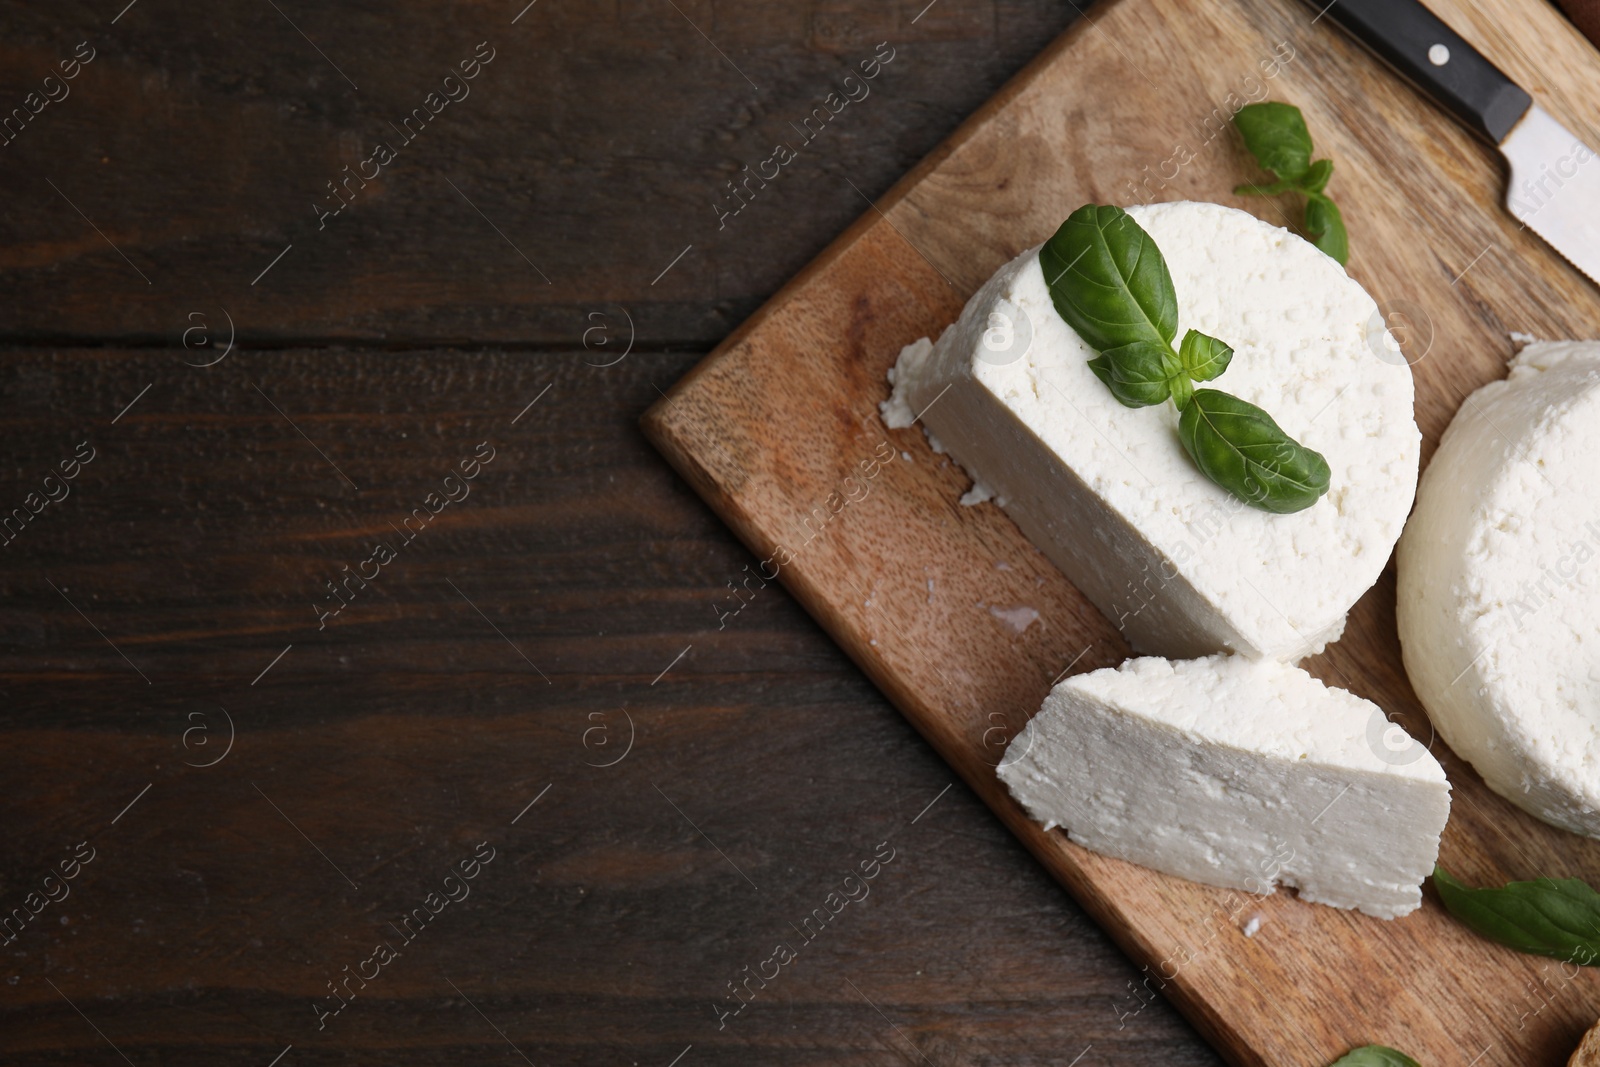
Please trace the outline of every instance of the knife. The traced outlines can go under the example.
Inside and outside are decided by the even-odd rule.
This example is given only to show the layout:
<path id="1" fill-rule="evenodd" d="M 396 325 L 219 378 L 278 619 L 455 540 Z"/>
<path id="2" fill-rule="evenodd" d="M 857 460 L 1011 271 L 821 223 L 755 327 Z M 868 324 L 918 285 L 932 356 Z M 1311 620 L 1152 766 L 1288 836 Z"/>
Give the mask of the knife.
<path id="1" fill-rule="evenodd" d="M 1324 15 L 1347 31 L 1472 131 L 1498 148 L 1511 167 L 1505 201 L 1508 211 L 1592 280 L 1600 285 L 1600 156 L 1532 100 L 1530 96 L 1417 0 L 1309 0 Z"/>

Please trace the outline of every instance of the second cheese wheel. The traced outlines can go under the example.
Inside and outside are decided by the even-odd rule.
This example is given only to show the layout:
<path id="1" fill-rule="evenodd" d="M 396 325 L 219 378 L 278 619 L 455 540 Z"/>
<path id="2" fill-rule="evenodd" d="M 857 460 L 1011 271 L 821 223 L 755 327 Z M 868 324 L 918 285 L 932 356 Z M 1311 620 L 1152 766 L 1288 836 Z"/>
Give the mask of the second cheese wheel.
<path id="1" fill-rule="evenodd" d="M 1468 397 L 1446 431 L 1421 483 L 1417 506 L 1398 550 L 1398 626 L 1407 674 L 1439 733 L 1500 794 L 1548 823 L 1600 837 L 1600 496 L 1594 482 L 1600 462 L 1600 343 L 1559 342 L 1528 345 L 1512 362 L 1508 379 L 1488 384 Z"/>

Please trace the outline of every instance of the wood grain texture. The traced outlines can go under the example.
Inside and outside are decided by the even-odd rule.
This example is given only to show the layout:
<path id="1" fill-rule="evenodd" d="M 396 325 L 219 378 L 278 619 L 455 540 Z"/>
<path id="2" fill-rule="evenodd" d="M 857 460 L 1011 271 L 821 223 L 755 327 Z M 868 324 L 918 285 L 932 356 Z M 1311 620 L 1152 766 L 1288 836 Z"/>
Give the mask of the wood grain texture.
<path id="1" fill-rule="evenodd" d="M 1588 969 L 1569 979 L 1554 963 L 1498 949 L 1451 922 L 1430 892 L 1421 911 L 1393 924 L 1298 902 L 1288 891 L 1252 905 L 1263 927 L 1246 939 L 1226 894 L 1091 854 L 1030 822 L 994 777 L 994 762 L 1060 672 L 1114 665 L 1128 652 L 1115 631 L 995 508 L 956 505 L 967 480 L 914 431 L 885 431 L 876 408 L 888 392 L 883 375 L 904 343 L 940 331 L 987 276 L 1085 202 L 1210 199 L 1272 215 L 1273 204 L 1230 199 L 1228 189 L 1255 173 L 1233 138 L 1208 132 L 1261 84 L 1262 64 L 1285 42 L 1295 54 L 1266 85 L 1266 94 L 1301 106 L 1321 152 L 1337 160 L 1333 191 L 1351 228 L 1352 270 L 1388 311 L 1408 317 L 1425 462 L 1466 392 L 1504 374 L 1512 329 L 1550 338 L 1600 335 L 1600 299 L 1581 277 L 1499 209 L 1503 178 L 1495 158 L 1305 7 L 1282 0 L 1241 0 L 1199 7 L 1168 0 L 1122 0 L 1068 33 L 908 176 L 646 415 L 646 433 L 760 558 L 786 546 L 795 557 L 781 580 L 1038 858 L 1149 972 L 1231 1062 L 1252 1067 L 1325 1064 L 1354 1044 L 1388 1043 L 1426 1063 L 1559 1065 L 1600 1007 L 1600 984 Z M 1434 9 L 1589 141 L 1600 144 L 1599 57 L 1553 10 L 1517 0 L 1436 1 Z M 1547 875 L 1600 879 L 1600 845 L 1544 826 L 1497 798 L 1441 744 L 1434 745 L 1456 788 L 1441 861 L 1473 884 Z M 1321 677 L 1377 702 L 1423 739 L 1432 734 L 1403 673 L 1395 630 L 1393 569 L 1356 605 L 1345 638 L 1308 666 Z M 867 497 L 840 507 L 835 496 L 882 440 L 900 456 L 875 475 Z M 1041 620 L 1018 635 L 989 609 L 1033 606 Z"/>
<path id="2" fill-rule="evenodd" d="M 576 346 L 597 310 L 628 308 L 642 344 L 714 344 L 819 251 L 862 207 L 854 185 L 877 196 L 1075 17 L 1071 6 L 1045 0 L 974 0 L 936 6 L 919 20 L 923 2 L 679 0 L 606 0 L 569 4 L 522 0 L 427 0 L 397 6 L 370 0 L 324 8 L 301 0 L 219 7 L 200 18 L 184 6 L 143 0 L 111 24 L 122 4 L 0 2 L 0 115 L 19 105 L 84 40 L 97 52 L 59 103 L 47 103 L 0 152 L 0 285 L 9 296 L 0 340 L 179 343 L 190 311 L 228 309 L 247 342 L 279 345 L 332 339 L 393 345 L 480 342 Z M 714 206 L 745 163 L 753 167 L 882 40 L 899 47 L 866 99 L 849 106 L 749 209 L 720 229 Z M 497 56 L 371 183 L 346 186 L 351 205 L 323 225 L 314 205 L 337 205 L 327 183 L 344 181 L 380 140 L 401 146 L 394 127 L 486 40 Z M 294 248 L 256 284 L 251 283 L 288 245 Z M 691 243 L 694 249 L 657 283 L 664 269 Z"/>
<path id="3" fill-rule="evenodd" d="M 722 627 L 713 608 L 753 559 L 640 437 L 636 415 L 703 354 L 639 354 L 602 369 L 594 352 L 244 350 L 202 370 L 194 350 L 6 349 L 0 359 L 0 433 L 8 508 L 82 439 L 97 449 L 63 501 L 47 506 L 0 555 L 1 914 L 8 914 L 79 841 L 97 850 L 71 888 L 0 951 L 0 1060 L 8 1065 L 240 1065 L 333 1064 L 524 1063 L 617 1064 L 710 1065 L 1058 1064 L 1092 1043 L 1094 1063 L 1208 1065 L 1219 1061 L 1164 1002 L 1121 1026 L 1116 1009 L 1138 971 L 1045 876 L 938 758 L 780 587 L 764 588 Z M 342 973 L 484 839 L 499 855 L 342 1014 L 319 1031 L 313 1004 Z M 719 1031 L 713 1005 L 884 839 L 898 850 L 864 902 L 850 905 L 741 1016 Z M 450 505 L 325 627 L 312 609 L 325 580 L 358 561 L 485 439 L 498 450 L 462 502 Z M 225 708 L 236 729 L 234 748 L 212 768 L 226 736 Z"/>

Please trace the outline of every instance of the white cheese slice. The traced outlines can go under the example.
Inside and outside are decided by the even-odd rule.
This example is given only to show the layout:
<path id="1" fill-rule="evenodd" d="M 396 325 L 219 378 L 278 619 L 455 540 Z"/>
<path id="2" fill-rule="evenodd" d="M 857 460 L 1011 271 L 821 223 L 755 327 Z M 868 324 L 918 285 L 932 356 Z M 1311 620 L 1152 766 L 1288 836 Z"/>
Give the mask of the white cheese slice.
<path id="1" fill-rule="evenodd" d="M 1543 820 L 1579 833 L 1600 837 L 1600 561 L 1600 496 L 1594 484 L 1600 468 L 1600 342 L 1529 343 L 1511 362 L 1509 377 L 1477 389 L 1460 407 L 1422 479 L 1416 508 L 1398 549 L 1398 626 L 1407 673 L 1438 731 L 1454 751 L 1470 761 L 1492 789 Z"/>
<path id="2" fill-rule="evenodd" d="M 1040 711 L 1010 744 L 998 774 L 1033 818 L 1065 829 L 1072 840 L 1090 849 L 1199 882 L 1269 894 L 1276 883 L 1296 887 L 1301 898 L 1389 919 L 1419 907 L 1421 882 L 1432 871 L 1449 808 L 1449 786 L 1439 762 L 1385 718 L 1378 706 L 1277 661 L 1218 656 L 1177 662 L 1149 657 L 1070 678 L 1054 687 Z"/>
<path id="3" fill-rule="evenodd" d="M 1087 366 L 1094 354 L 1055 311 L 1034 248 L 1007 264 L 977 292 L 935 346 L 924 340 L 906 347 L 891 375 L 893 394 L 882 410 L 889 427 L 908 426 L 915 415 L 977 482 L 986 486 L 1027 536 L 1113 621 L 1137 651 L 1184 657 L 1226 651 L 1294 660 L 1338 638 L 1348 609 L 1378 577 L 1401 530 L 1415 490 L 1420 438 L 1412 414 L 1413 380 L 1373 301 L 1339 264 L 1300 238 L 1240 211 L 1212 204 L 1172 203 L 1128 209 L 1162 251 L 1173 277 L 1179 305 L 1178 337 L 1193 327 L 1233 346 L 1232 365 L 1211 385 L 1263 407 L 1293 438 L 1323 454 L 1331 467 L 1331 491 L 1305 512 L 1281 516 L 1251 508 L 1201 475 L 1176 438 L 1176 413 L 1170 404 L 1134 409 L 1121 406 Z"/>

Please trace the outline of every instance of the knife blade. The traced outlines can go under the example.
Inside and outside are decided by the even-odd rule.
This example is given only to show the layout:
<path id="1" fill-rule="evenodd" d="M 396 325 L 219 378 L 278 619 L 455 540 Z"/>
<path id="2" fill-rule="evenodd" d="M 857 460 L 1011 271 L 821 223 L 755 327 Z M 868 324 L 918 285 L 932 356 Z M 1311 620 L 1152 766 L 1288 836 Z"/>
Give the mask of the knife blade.
<path id="1" fill-rule="evenodd" d="M 1534 103 L 1498 147 L 1511 167 L 1505 205 L 1511 213 L 1541 237 L 1593 281 L 1600 285 L 1600 165 L 1593 150 Z"/>
<path id="2" fill-rule="evenodd" d="M 1510 166 L 1505 201 L 1507 210 L 1595 283 L 1600 285 L 1600 163 L 1594 150 L 1549 114 L 1522 89 L 1417 0 L 1308 0 L 1311 5 L 1362 43 L 1474 133 L 1498 148 Z"/>

